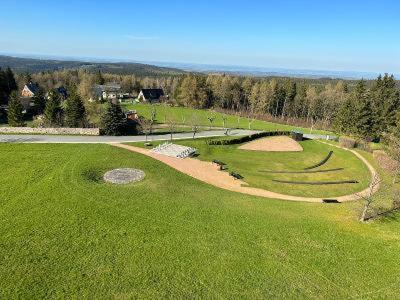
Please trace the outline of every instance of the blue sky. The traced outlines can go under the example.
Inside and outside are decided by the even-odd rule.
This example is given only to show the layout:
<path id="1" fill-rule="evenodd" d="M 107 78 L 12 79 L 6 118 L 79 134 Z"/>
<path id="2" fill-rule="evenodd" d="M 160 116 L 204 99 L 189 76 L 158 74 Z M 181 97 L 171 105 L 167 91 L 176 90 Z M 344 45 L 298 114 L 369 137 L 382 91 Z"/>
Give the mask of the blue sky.
<path id="1" fill-rule="evenodd" d="M 196 63 L 302 69 L 343 70 L 400 73 L 400 1 L 390 0 L 372 1 L 368 0 L 304 1 L 232 0 L 174 1 L 133 1 L 121 0 L 107 1 L 69 0 L 49 1 L 0 0 L 0 52 L 9 53 L 118 59 L 125 60 Z"/>

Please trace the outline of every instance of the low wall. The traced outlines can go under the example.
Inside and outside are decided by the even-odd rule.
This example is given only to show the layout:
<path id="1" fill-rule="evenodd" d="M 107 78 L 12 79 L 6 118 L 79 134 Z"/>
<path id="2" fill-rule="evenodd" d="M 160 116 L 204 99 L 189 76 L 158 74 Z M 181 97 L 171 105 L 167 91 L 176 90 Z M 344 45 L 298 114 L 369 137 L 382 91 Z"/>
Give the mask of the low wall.
<path id="1" fill-rule="evenodd" d="M 99 128 L 42 128 L 22 127 L 0 127 L 0 134 L 40 134 L 63 135 L 86 135 L 97 136 L 101 134 Z"/>
<path id="2" fill-rule="evenodd" d="M 304 134 L 303 137 L 308 139 L 319 140 L 328 140 L 337 141 L 338 139 L 338 137 L 333 135 L 329 135 L 313 134 Z"/>

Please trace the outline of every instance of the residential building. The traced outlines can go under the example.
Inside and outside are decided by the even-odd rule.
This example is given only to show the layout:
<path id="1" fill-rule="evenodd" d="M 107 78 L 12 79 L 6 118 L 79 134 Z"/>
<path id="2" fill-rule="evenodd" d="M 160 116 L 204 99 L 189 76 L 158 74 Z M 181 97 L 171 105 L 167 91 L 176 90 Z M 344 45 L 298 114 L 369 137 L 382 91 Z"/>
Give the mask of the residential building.
<path id="1" fill-rule="evenodd" d="M 163 89 L 142 89 L 139 94 L 138 96 L 138 100 L 140 101 L 152 103 L 156 102 L 160 102 L 160 100 L 164 97 L 164 93 Z"/>
<path id="2" fill-rule="evenodd" d="M 21 93 L 22 98 L 23 97 L 30 98 L 34 97 L 39 90 L 39 85 L 35 83 L 29 82 L 29 83 L 25 85 Z"/>

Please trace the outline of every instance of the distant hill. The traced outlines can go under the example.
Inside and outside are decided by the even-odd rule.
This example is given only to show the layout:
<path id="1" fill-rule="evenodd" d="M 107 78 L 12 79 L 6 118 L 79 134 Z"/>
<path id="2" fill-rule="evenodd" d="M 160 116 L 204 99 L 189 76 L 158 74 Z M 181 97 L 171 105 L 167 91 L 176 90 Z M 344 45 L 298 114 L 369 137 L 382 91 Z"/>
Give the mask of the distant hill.
<path id="1" fill-rule="evenodd" d="M 105 62 L 96 62 L 65 60 L 42 59 L 24 58 L 0 55 L 0 67 L 3 68 L 9 67 L 18 73 L 25 73 L 23 72 L 35 73 L 45 71 L 52 71 L 66 69 L 86 69 L 95 71 L 100 70 L 103 72 L 107 72 L 117 74 L 133 74 L 141 76 L 172 75 L 180 75 L 186 72 L 177 68 L 167 67 L 161 67 L 147 64 L 123 62 L 117 62 L 113 63 Z"/>
<path id="2" fill-rule="evenodd" d="M 154 62 L 154 64 L 161 66 L 178 68 L 190 72 L 198 72 L 210 74 L 227 74 L 244 76 L 265 77 L 286 77 L 312 79 L 336 79 L 357 80 L 362 78 L 367 79 L 374 79 L 380 74 L 376 72 L 339 71 L 319 70 L 308 70 L 277 68 L 257 67 L 235 66 L 214 65 L 206 64 L 194 64 L 172 63 L 160 63 Z M 400 74 L 394 74 L 398 78 Z"/>

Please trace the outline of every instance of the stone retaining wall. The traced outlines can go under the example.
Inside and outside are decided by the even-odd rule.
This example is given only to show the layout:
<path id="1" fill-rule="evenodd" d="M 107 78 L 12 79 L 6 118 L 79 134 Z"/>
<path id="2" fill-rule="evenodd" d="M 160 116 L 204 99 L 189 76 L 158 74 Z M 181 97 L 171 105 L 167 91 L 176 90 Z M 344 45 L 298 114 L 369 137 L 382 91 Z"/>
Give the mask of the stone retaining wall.
<path id="1" fill-rule="evenodd" d="M 101 134 L 99 128 L 43 128 L 21 127 L 0 127 L 0 133 L 7 134 L 41 134 L 64 135 L 86 135 L 97 136 Z"/>

